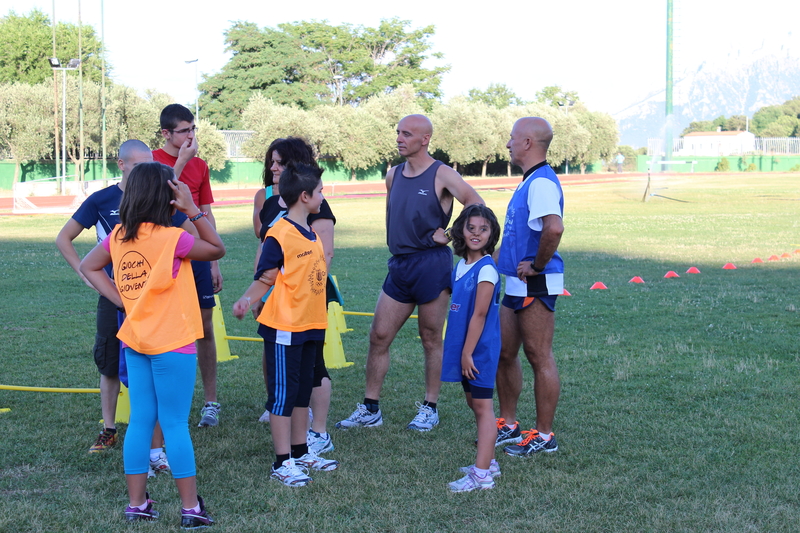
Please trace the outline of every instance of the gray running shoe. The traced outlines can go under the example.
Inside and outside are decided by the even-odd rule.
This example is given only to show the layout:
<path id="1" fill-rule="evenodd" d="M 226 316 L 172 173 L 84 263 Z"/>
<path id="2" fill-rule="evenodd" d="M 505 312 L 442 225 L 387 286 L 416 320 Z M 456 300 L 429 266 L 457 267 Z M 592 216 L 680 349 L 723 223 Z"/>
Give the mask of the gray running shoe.
<path id="1" fill-rule="evenodd" d="M 219 414 L 221 410 L 221 404 L 217 402 L 207 402 L 201 410 L 201 419 L 197 427 L 216 427 L 219 423 Z"/>

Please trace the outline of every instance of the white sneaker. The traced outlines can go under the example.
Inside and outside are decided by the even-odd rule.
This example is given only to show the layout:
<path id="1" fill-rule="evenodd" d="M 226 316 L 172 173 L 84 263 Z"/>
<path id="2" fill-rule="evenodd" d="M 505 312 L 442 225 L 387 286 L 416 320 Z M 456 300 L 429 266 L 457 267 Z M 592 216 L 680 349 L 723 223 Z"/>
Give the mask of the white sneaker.
<path id="1" fill-rule="evenodd" d="M 439 423 L 439 419 L 438 412 L 429 406 L 416 402 L 418 412 L 412 421 L 408 424 L 407 429 L 425 432 L 430 430 Z"/>
<path id="2" fill-rule="evenodd" d="M 270 421 L 270 412 L 266 409 L 263 414 L 261 416 L 258 421 L 261 423 L 266 423 L 267 425 Z"/>
<path id="3" fill-rule="evenodd" d="M 278 469 L 272 468 L 271 476 L 286 485 L 295 487 L 304 486 L 312 482 L 312 479 L 298 466 L 292 458 L 284 461 Z"/>
<path id="4" fill-rule="evenodd" d="M 150 463 L 148 473 L 148 478 L 155 477 L 157 473 L 170 471 L 170 467 L 165 453 L 163 451 L 159 453 L 159 456 L 155 461 L 151 460 Z"/>
<path id="5" fill-rule="evenodd" d="M 337 423 L 335 427 L 339 429 L 348 429 L 354 427 L 374 427 L 381 426 L 383 422 L 380 408 L 377 413 L 371 413 L 364 404 L 358 403 L 355 411 L 348 418 Z"/>
<path id="6" fill-rule="evenodd" d="M 499 465 L 495 459 L 491 459 L 489 472 L 492 478 L 500 477 L 501 473 Z M 469 473 L 470 469 L 475 466 L 474 464 L 469 466 L 460 468 L 460 471 L 464 473 Z"/>
<path id="7" fill-rule="evenodd" d="M 309 452 L 301 457 L 294 460 L 297 466 L 309 469 L 312 469 L 322 471 L 331 471 L 337 469 L 339 465 L 339 462 L 335 460 L 330 460 L 320 457 L 310 450 Z"/>
<path id="8" fill-rule="evenodd" d="M 458 480 L 447 484 L 452 492 L 467 492 L 477 490 L 491 489 L 495 487 L 495 484 L 491 472 L 482 478 L 475 470 L 474 466 L 470 466 L 467 475 Z"/>
<path id="9" fill-rule="evenodd" d="M 335 450 L 332 443 L 330 433 L 318 433 L 310 429 L 307 431 L 307 443 L 309 450 L 318 455 Z"/>

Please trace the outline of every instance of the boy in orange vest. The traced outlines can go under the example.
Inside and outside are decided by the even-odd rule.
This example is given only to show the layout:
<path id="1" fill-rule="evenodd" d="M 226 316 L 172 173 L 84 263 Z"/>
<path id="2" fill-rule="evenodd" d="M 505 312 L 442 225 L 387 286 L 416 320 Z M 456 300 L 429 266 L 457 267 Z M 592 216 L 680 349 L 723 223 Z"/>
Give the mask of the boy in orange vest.
<path id="1" fill-rule="evenodd" d="M 327 268 L 322 242 L 307 223 L 308 215 L 319 213 L 322 198 L 321 168 L 303 165 L 288 166 L 282 173 L 279 184 L 282 197 L 288 207 L 287 216 L 277 222 L 268 230 L 255 276 L 255 280 L 233 307 L 233 315 L 240 319 L 249 311 L 252 302 L 256 302 L 275 286 L 257 319 L 260 324 L 258 332 L 264 339 L 264 355 L 268 378 L 268 408 L 276 459 L 272 466 L 272 476 L 288 486 L 304 486 L 311 482 L 306 469 L 329 471 L 338 468 L 338 462 L 319 457 L 307 447 L 308 409 L 312 388 L 317 341 L 324 340 L 327 325 L 326 294 Z"/>

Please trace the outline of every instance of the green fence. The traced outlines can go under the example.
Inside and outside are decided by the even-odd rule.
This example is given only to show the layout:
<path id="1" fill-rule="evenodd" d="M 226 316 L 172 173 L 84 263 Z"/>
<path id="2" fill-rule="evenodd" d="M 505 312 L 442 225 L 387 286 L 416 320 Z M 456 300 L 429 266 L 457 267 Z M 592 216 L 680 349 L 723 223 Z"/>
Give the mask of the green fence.
<path id="1" fill-rule="evenodd" d="M 727 160 L 727 172 L 744 172 L 748 171 L 761 172 L 779 172 L 800 171 L 800 155 L 755 155 L 718 157 L 696 156 L 695 157 L 674 155 L 672 159 L 673 163 L 668 165 L 653 165 L 653 171 L 663 168 L 671 172 L 678 172 L 682 173 L 699 172 L 703 173 L 721 171 L 725 166 L 723 159 Z M 659 162 L 662 158 L 655 158 L 645 155 L 637 155 L 637 171 L 642 172 L 647 172 L 649 168 L 649 163 L 654 159 Z"/>
<path id="2" fill-rule="evenodd" d="M 263 163 L 259 161 L 246 161 L 227 161 L 224 169 L 220 171 L 211 171 L 212 184 L 233 188 L 257 188 L 262 184 Z M 61 173 L 53 161 L 24 163 L 20 168 L 20 181 L 24 182 L 55 177 Z M 338 161 L 322 159 L 319 163 L 324 170 L 323 180 L 330 182 L 345 182 L 351 180 L 351 171 Z M 0 161 L 0 191 L 11 191 L 13 187 L 15 168 L 14 160 Z M 356 171 L 356 181 L 381 180 L 386 172 L 386 164 L 381 164 L 365 171 Z M 84 167 L 84 180 L 102 179 L 102 162 L 98 160 L 86 160 Z M 107 161 L 107 177 L 112 178 L 122 176 L 115 161 Z M 77 166 L 70 163 L 66 165 L 66 176 L 75 176 Z"/>

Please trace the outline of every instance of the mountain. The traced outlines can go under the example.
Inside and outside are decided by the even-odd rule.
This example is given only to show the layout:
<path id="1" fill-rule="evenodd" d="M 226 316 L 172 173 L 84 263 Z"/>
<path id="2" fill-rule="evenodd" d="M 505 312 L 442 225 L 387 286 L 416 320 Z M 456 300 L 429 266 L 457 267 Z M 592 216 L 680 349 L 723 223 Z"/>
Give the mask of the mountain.
<path id="1" fill-rule="evenodd" d="M 732 51 L 722 58 L 705 60 L 694 69 L 676 73 L 673 91 L 673 137 L 678 138 L 691 121 L 712 120 L 718 116 L 745 115 L 752 117 L 753 113 L 765 106 L 781 104 L 792 97 L 800 94 L 800 35 L 795 36 L 791 33 L 771 43 L 765 43 L 757 50 L 745 52 L 738 50 Z M 613 115 L 620 127 L 620 143 L 636 147 L 647 146 L 647 138 L 664 138 L 665 128 L 665 90 L 661 89 L 654 91 L 637 102 Z"/>

